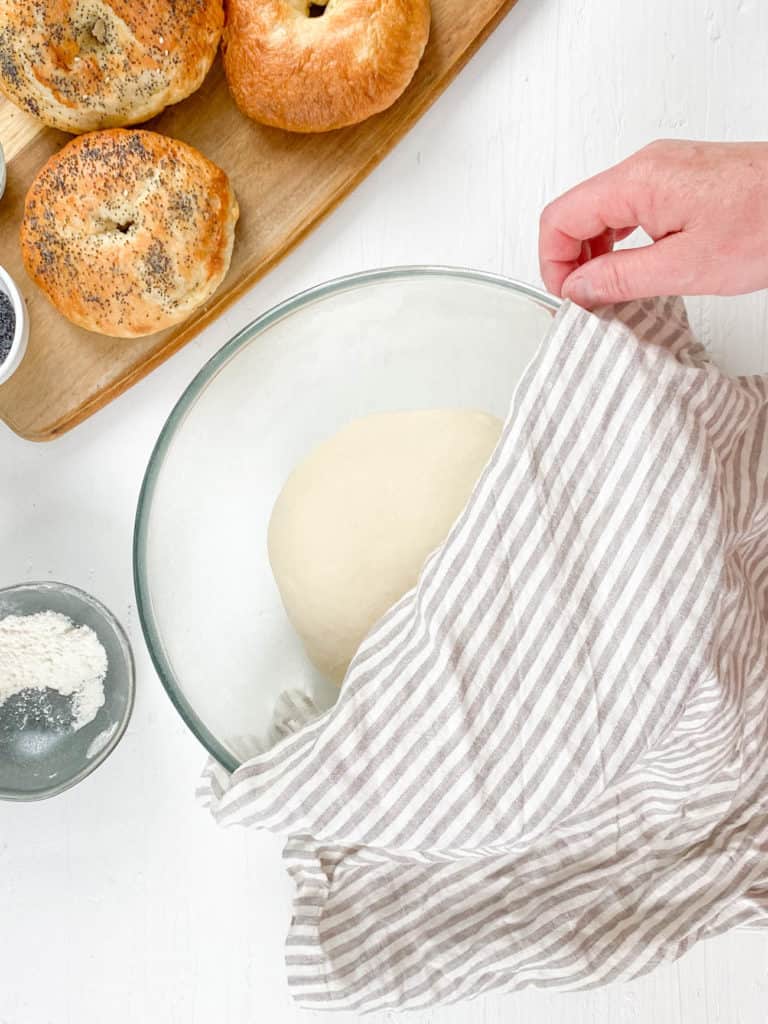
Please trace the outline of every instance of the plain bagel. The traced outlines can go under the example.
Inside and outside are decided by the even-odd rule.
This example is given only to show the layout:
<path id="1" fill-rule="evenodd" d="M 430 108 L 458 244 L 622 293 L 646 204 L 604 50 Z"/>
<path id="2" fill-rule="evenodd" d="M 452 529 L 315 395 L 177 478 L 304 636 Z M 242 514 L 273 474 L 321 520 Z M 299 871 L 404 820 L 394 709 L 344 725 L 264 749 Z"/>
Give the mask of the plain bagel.
<path id="1" fill-rule="evenodd" d="M 0 89 L 10 100 L 48 125 L 74 133 L 138 123 L 148 119 L 194 92 L 200 86 L 216 55 L 224 20 L 222 0 L 78 0 L 0 0 Z"/>
<path id="2" fill-rule="evenodd" d="M 227 22 L 223 38 L 224 65 L 229 87 L 241 111 L 260 123 L 297 132 L 320 132 L 358 123 L 392 105 L 409 85 L 423 55 L 430 29 L 430 0 L 329 0 L 324 4 L 312 4 L 302 0 L 227 0 Z"/>
<path id="3" fill-rule="evenodd" d="M 182 321 L 210 298 L 228 272 L 239 208 L 226 174 L 190 145 L 149 131 L 116 129 L 79 136 L 51 158 L 34 179 L 27 196 L 21 231 L 22 254 L 28 273 L 63 315 L 83 328 L 110 336 L 133 337 L 150 334 Z"/>

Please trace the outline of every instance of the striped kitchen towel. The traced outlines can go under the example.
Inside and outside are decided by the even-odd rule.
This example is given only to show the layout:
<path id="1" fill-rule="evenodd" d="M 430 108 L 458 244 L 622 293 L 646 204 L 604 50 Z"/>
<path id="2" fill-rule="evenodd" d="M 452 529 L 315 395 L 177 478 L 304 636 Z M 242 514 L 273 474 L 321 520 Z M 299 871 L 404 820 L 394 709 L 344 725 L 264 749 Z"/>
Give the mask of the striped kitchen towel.
<path id="1" fill-rule="evenodd" d="M 337 706 L 229 775 L 209 764 L 200 791 L 219 823 L 259 827 L 287 836 L 284 859 L 297 888 L 286 956 L 290 990 L 303 1007 L 366 1010 L 420 1007 L 529 986 L 578 989 L 634 977 L 735 925 L 768 923 L 768 378 L 729 378 L 716 368 L 692 337 L 681 301 L 672 299 L 628 304 L 593 315 L 566 303 L 515 393 L 502 438 L 466 509 L 412 591 L 372 631 L 350 667 Z"/>

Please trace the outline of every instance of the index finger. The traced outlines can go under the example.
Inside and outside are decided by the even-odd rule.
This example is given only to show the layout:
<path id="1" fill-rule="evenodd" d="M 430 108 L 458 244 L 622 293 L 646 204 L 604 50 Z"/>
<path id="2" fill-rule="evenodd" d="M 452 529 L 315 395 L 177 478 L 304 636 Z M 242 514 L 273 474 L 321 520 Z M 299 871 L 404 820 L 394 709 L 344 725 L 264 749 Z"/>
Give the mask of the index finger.
<path id="1" fill-rule="evenodd" d="M 635 190 L 636 184 L 621 163 L 615 167 L 601 173 L 574 187 L 552 202 L 544 210 L 540 218 L 539 256 L 541 275 L 548 290 L 559 295 L 564 281 L 580 263 L 585 242 L 613 231 L 617 238 L 625 237 L 638 226 L 640 219 L 638 215 Z"/>

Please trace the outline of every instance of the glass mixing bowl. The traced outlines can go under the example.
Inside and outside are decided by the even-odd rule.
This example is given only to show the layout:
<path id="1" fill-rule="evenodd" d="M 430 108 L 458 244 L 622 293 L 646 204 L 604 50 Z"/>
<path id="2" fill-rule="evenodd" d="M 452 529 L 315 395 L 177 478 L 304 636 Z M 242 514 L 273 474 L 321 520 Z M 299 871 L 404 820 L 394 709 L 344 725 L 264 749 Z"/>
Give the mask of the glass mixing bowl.
<path id="1" fill-rule="evenodd" d="M 267 527 L 273 504 L 290 471 L 316 443 L 355 418 L 375 412 L 432 408 L 472 408 L 505 416 L 516 383 L 548 328 L 559 302 L 535 288 L 483 272 L 415 267 L 368 272 L 321 285 L 272 309 L 227 343 L 192 381 L 167 421 L 151 457 L 138 505 L 134 547 L 135 584 L 143 631 L 158 674 L 181 716 L 210 753 L 230 771 L 267 744 L 276 697 L 287 688 L 305 691 L 321 709 L 331 706 L 339 691 L 315 673 L 285 615 L 267 558 Z"/>

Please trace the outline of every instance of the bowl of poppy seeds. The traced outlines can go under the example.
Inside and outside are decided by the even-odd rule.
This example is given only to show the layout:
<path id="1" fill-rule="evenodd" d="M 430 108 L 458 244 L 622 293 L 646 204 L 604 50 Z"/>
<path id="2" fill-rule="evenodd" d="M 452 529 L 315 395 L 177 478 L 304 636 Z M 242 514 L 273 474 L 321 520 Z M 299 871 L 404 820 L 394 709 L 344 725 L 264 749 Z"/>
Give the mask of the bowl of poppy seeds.
<path id="1" fill-rule="evenodd" d="M 0 266 L 0 385 L 7 381 L 20 364 L 26 351 L 29 332 L 29 322 L 25 303 L 14 281 L 4 269 Z"/>

